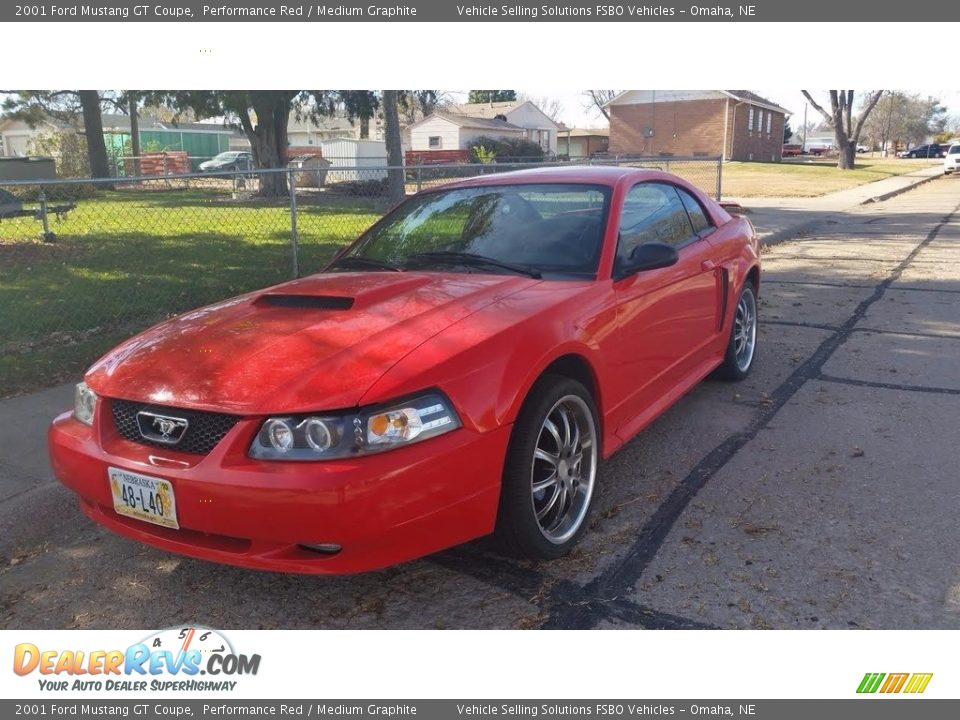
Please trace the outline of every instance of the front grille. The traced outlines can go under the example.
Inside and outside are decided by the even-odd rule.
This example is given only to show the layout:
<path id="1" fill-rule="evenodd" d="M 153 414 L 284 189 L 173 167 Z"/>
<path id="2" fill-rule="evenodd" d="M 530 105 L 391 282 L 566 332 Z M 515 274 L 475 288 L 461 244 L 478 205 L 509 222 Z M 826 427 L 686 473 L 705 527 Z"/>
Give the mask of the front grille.
<path id="1" fill-rule="evenodd" d="M 127 440 L 150 446 L 187 453 L 207 455 L 240 419 L 236 416 L 217 413 L 166 407 L 122 400 L 112 399 L 111 404 L 114 423 L 119 434 Z M 145 438 L 141 435 L 137 421 L 137 414 L 142 410 L 188 419 L 189 425 L 181 440 L 173 445 L 162 443 Z"/>

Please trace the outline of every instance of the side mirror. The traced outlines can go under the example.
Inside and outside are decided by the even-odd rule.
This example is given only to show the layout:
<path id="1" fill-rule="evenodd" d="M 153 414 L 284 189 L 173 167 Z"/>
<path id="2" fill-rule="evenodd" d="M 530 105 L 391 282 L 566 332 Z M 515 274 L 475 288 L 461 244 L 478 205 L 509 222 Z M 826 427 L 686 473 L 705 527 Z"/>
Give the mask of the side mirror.
<path id="1" fill-rule="evenodd" d="M 618 277 L 621 278 L 638 272 L 668 267 L 676 264 L 679 260 L 678 253 L 674 247 L 665 243 L 655 241 L 641 244 L 634 248 L 628 259 L 618 270 Z"/>

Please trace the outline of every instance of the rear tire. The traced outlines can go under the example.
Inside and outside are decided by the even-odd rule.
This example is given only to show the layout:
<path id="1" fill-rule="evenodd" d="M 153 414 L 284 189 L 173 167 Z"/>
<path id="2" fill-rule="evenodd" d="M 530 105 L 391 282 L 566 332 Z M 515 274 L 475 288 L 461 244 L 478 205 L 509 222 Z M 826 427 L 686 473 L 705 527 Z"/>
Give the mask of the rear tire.
<path id="1" fill-rule="evenodd" d="M 533 386 L 515 422 L 505 461 L 500 500 L 494 537 L 500 549 L 508 555 L 533 559 L 555 559 L 567 554 L 583 534 L 592 505 L 599 454 L 599 425 L 594 401 L 587 389 L 575 380 L 557 375 L 546 375 Z"/>
<path id="2" fill-rule="evenodd" d="M 744 284 L 738 297 L 728 344 L 724 360 L 717 370 L 716 375 L 723 380 L 740 381 L 747 377 L 753 365 L 756 349 L 758 318 L 755 288 L 752 281 L 748 280 Z"/>

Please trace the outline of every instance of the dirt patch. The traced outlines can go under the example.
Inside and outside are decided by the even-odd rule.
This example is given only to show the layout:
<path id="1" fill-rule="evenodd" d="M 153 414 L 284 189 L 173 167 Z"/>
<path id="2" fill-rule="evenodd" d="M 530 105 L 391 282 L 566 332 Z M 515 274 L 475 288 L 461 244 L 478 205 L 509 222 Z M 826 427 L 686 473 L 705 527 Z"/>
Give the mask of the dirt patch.
<path id="1" fill-rule="evenodd" d="M 46 263 L 76 258 L 85 253 L 85 249 L 72 244 L 54 242 L 50 243 L 24 239 L 0 238 L 0 266 L 6 269 L 17 268 L 28 268 L 35 263 Z M 0 232 L 5 231 L 0 226 Z"/>

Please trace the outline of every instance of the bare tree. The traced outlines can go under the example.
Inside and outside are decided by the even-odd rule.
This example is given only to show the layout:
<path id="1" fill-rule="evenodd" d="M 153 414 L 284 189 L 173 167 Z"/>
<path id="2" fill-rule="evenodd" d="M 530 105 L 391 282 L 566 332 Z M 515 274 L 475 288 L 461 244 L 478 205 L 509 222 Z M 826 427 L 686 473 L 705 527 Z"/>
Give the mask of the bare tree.
<path id="1" fill-rule="evenodd" d="M 617 90 L 585 90 L 583 94 L 586 100 L 584 104 L 584 109 L 598 111 L 605 118 L 609 121 L 610 117 L 609 110 L 604 106 L 621 92 Z"/>
<path id="2" fill-rule="evenodd" d="M 828 125 L 834 131 L 835 143 L 839 151 L 837 168 L 842 169 L 853 169 L 855 165 L 856 149 L 864 123 L 884 93 L 883 89 L 869 92 L 855 123 L 853 118 L 854 90 L 829 90 L 831 106 L 830 113 L 814 100 L 807 90 L 801 90 L 814 109 L 822 115 Z"/>
<path id="3" fill-rule="evenodd" d="M 565 108 L 559 99 L 553 98 L 546 96 L 538 96 L 522 95 L 519 99 L 529 101 L 555 122 L 560 122 L 560 118 Z"/>
<path id="4" fill-rule="evenodd" d="M 453 104 L 452 96 L 448 91 L 438 90 L 404 90 L 398 92 L 398 109 L 402 126 L 408 126 L 428 116 L 437 110 Z"/>
<path id="5" fill-rule="evenodd" d="M 945 132 L 947 120 L 947 110 L 940 102 L 938 98 L 928 97 L 897 91 L 886 91 L 883 96 L 864 125 L 862 133 L 885 150 L 889 141 L 896 147 L 900 142 L 909 143 L 923 143 L 929 135 L 937 136 Z"/>

